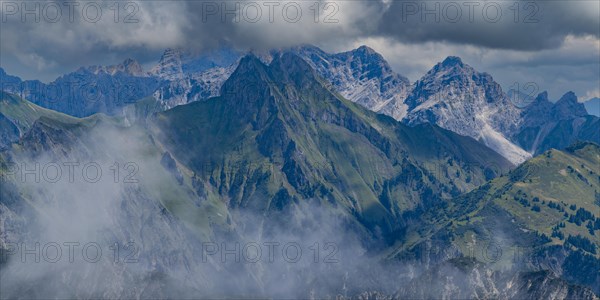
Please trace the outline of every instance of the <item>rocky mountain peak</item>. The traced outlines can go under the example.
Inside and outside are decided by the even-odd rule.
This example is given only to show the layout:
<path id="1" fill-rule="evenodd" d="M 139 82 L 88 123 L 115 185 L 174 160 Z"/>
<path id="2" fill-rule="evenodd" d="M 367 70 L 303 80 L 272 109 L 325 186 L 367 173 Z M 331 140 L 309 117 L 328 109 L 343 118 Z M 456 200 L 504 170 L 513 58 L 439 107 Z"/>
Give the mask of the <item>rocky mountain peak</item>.
<path id="1" fill-rule="evenodd" d="M 327 68 L 333 67 L 333 61 L 331 61 L 331 54 L 327 53 L 321 49 L 313 45 L 307 44 L 299 46 L 290 48 L 289 51 L 293 52 L 299 55 L 305 59 L 311 64 L 314 68 L 323 72 L 327 70 Z"/>
<path id="2" fill-rule="evenodd" d="M 395 76 L 404 83 L 408 84 L 408 80 L 404 77 L 394 73 L 391 67 L 381 54 L 366 46 L 362 46 L 358 48 L 344 53 L 340 53 L 340 56 L 345 56 L 345 59 L 349 62 L 351 66 L 362 72 L 361 75 L 367 78 L 384 78 L 390 76 Z"/>
<path id="3" fill-rule="evenodd" d="M 252 53 L 250 53 L 241 58 L 237 67 L 229 79 L 223 85 L 221 95 L 237 95 L 235 98 L 246 97 L 251 90 L 255 92 L 259 89 L 263 89 L 270 85 L 291 84 L 296 87 L 300 87 L 307 83 L 315 82 L 316 73 L 304 59 L 296 54 L 291 52 L 283 52 L 274 57 L 270 65 L 267 66 L 262 60 Z"/>
<path id="4" fill-rule="evenodd" d="M 438 63 L 425 74 L 419 81 L 423 82 L 426 81 L 440 81 L 440 83 L 447 83 L 446 81 L 453 78 L 458 79 L 465 82 L 470 80 L 473 75 L 480 77 L 486 73 L 481 73 L 472 68 L 470 65 L 463 63 L 461 59 L 457 57 L 453 56 L 449 56 L 443 61 Z"/>
<path id="5" fill-rule="evenodd" d="M 562 96 L 556 103 L 553 108 L 552 117 L 555 120 L 563 120 L 570 119 L 587 115 L 587 112 L 583 103 L 579 103 L 577 97 L 574 92 L 570 91 Z"/>
<path id="6" fill-rule="evenodd" d="M 160 61 L 180 60 L 181 60 L 182 53 L 182 49 L 176 48 L 167 48 L 161 57 Z"/>
<path id="7" fill-rule="evenodd" d="M 415 83 L 413 94 L 407 98 L 406 103 L 411 110 L 426 101 L 446 101 L 449 99 L 457 100 L 461 99 L 466 100 L 473 100 L 473 96 L 475 92 L 481 92 L 483 99 L 490 103 L 508 99 L 500 87 L 489 74 L 477 71 L 469 65 L 462 62 L 459 57 L 450 56 L 443 61 L 437 64 Z M 431 98 L 431 96 L 436 93 L 440 97 Z M 443 93 L 443 95 L 438 94 Z"/>
<path id="8" fill-rule="evenodd" d="M 405 112 L 403 101 L 410 89 L 410 84 L 407 78 L 393 71 L 387 61 L 376 51 L 366 46 L 362 46 L 350 51 L 332 54 L 326 52 L 312 45 L 305 45 L 294 47 L 289 50 L 304 59 L 315 70 L 318 75 L 331 83 L 336 91 L 348 100 L 355 102 L 371 110 L 390 115 L 397 119 L 401 118 Z"/>
<path id="9" fill-rule="evenodd" d="M 525 108 L 525 111 L 529 113 L 534 113 L 537 115 L 547 116 L 554 104 L 548 99 L 548 95 L 547 91 L 542 91 L 544 92 L 539 93 L 529 106 Z"/>
<path id="10" fill-rule="evenodd" d="M 527 159 L 530 155 L 509 141 L 507 137 L 513 132 L 518 124 L 520 116 L 520 110 L 513 105 L 498 83 L 488 74 L 477 71 L 457 57 L 451 56 L 437 64 L 424 76 L 416 82 L 410 95 L 406 98 L 405 103 L 408 107 L 406 117 L 402 120 L 409 124 L 414 125 L 428 122 L 436 124 L 441 127 L 479 140 L 514 163 L 519 163 Z"/>
<path id="11" fill-rule="evenodd" d="M 358 48 L 351 51 L 355 56 L 363 58 L 373 59 L 379 61 L 385 61 L 382 55 L 377 52 L 373 49 L 365 45 L 363 45 Z"/>
<path id="12" fill-rule="evenodd" d="M 523 115 L 523 126 L 532 127 L 540 126 L 544 124 L 548 119 L 551 111 L 554 104 L 548 100 L 548 95 L 547 90 L 538 94 L 531 104 L 524 108 Z"/>
<path id="13" fill-rule="evenodd" d="M 182 50 L 175 48 L 167 48 L 163 54 L 159 62 L 151 71 L 152 74 L 166 79 L 179 79 L 183 77 L 182 62 Z"/>
<path id="14" fill-rule="evenodd" d="M 248 53 L 248 54 L 244 56 L 241 58 L 239 63 L 234 74 L 239 72 L 243 73 L 255 71 L 260 72 L 265 71 L 263 70 L 267 67 L 266 66 L 257 56 L 252 53 Z"/>
<path id="15" fill-rule="evenodd" d="M 121 63 L 115 65 L 101 66 L 96 66 L 82 67 L 76 72 L 81 73 L 89 72 L 96 75 L 101 74 L 107 74 L 113 76 L 118 73 L 123 73 L 127 75 L 133 76 L 140 77 L 146 76 L 140 64 L 135 60 L 131 58 L 127 58 Z"/>
<path id="16" fill-rule="evenodd" d="M 251 97 L 255 97 L 259 89 L 263 89 L 266 85 L 267 67 L 260 59 L 253 54 L 249 53 L 240 59 L 238 66 L 229 78 L 223 83 L 221 90 L 221 95 L 228 99 L 245 99 Z"/>
<path id="17" fill-rule="evenodd" d="M 275 78 L 285 83 L 294 83 L 301 87 L 307 80 L 314 80 L 316 73 L 312 67 L 301 57 L 291 52 L 285 52 L 278 56 L 275 57 L 269 67 Z"/>
<path id="18" fill-rule="evenodd" d="M 548 94 L 547 91 L 542 91 L 544 92 L 539 93 L 535 99 L 535 102 L 549 102 L 548 98 Z"/>
<path id="19" fill-rule="evenodd" d="M 135 60 L 131 58 L 126 58 L 119 66 L 118 64 L 119 71 L 122 71 L 130 75 L 136 76 L 140 76 L 144 75 L 144 72 L 142 66 Z"/>
<path id="20" fill-rule="evenodd" d="M 454 56 L 449 56 L 440 64 L 445 67 L 452 67 L 456 66 L 463 67 L 464 65 L 460 57 Z"/>
<path id="21" fill-rule="evenodd" d="M 355 50 L 355 51 L 361 53 L 374 54 L 378 54 L 375 50 L 365 45 L 362 45 Z"/>
<path id="22" fill-rule="evenodd" d="M 565 103 L 577 103 L 577 97 L 573 91 L 568 91 L 561 97 L 557 103 L 557 104 L 562 102 Z"/>

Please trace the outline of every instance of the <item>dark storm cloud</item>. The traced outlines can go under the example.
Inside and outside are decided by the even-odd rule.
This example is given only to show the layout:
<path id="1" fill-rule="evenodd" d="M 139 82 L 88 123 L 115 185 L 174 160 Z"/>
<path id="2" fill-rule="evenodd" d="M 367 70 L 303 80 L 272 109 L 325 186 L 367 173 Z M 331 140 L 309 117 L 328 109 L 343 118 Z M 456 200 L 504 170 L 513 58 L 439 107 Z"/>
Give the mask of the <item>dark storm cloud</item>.
<path id="1" fill-rule="evenodd" d="M 443 41 L 460 44 L 469 44 L 493 49 L 538 50 L 559 47 L 567 35 L 592 35 L 599 37 L 600 23 L 598 2 L 592 1 L 404 1 L 393 1 L 382 17 L 378 33 L 404 42 L 417 43 L 431 41 Z"/>
<path id="2" fill-rule="evenodd" d="M 244 50 L 288 46 L 300 43 L 321 43 L 325 41 L 342 41 L 362 36 L 375 29 L 384 5 L 376 1 L 327 2 L 323 0 L 307 1 L 239 1 L 142 1 L 120 2 L 94 1 L 63 2 L 59 1 L 2 1 L 0 8 L 2 14 L 1 27 L 0 64 L 5 67 L 23 65 L 27 71 L 17 70 L 27 77 L 38 78 L 48 73 L 58 74 L 73 70 L 81 65 L 115 63 L 127 57 L 133 57 L 145 63 L 155 62 L 166 47 L 186 47 L 198 51 L 225 46 L 230 46 Z"/>
<path id="3" fill-rule="evenodd" d="M 394 42 L 420 46 L 430 41 L 459 45 L 471 45 L 482 49 L 537 50 L 561 47 L 567 36 L 599 36 L 600 21 L 598 1 L 548 1 L 544 2 L 488 1 L 394 1 L 387 0 L 341 1 L 261 1 L 242 0 L 238 1 L 143 1 L 119 2 L 115 10 L 115 2 L 105 1 L 67 2 L 77 4 L 71 13 L 63 1 L 29 1 L 25 4 L 15 1 L 2 1 L 0 8 L 2 15 L 0 30 L 0 64 L 10 72 L 24 77 L 51 80 L 56 76 L 84 65 L 117 63 L 130 56 L 149 66 L 154 65 L 166 47 L 187 47 L 197 51 L 224 46 L 232 46 L 241 50 L 280 47 L 304 43 L 310 43 L 327 47 L 333 45 L 348 45 L 371 38 L 382 37 Z M 35 14 L 25 14 L 25 10 L 33 10 L 39 4 L 37 20 Z M 63 13 L 57 21 L 53 12 L 57 6 Z M 102 14 L 97 17 L 98 7 Z"/>
<path id="4" fill-rule="evenodd" d="M 493 49 L 532 50 L 555 48 L 561 45 L 567 35 L 583 36 L 587 35 L 600 36 L 600 7 L 597 1 L 415 1 L 408 0 L 394 1 L 385 0 L 377 1 L 287 1 L 279 2 L 242 0 L 244 1 L 183 1 L 185 15 L 180 16 L 182 36 L 186 37 L 184 43 L 199 47 L 205 47 L 226 42 L 242 48 L 278 47 L 302 43 L 329 43 L 333 40 L 349 40 L 377 36 L 382 36 L 406 43 L 420 43 L 430 41 L 441 41 L 459 44 L 468 44 Z"/>

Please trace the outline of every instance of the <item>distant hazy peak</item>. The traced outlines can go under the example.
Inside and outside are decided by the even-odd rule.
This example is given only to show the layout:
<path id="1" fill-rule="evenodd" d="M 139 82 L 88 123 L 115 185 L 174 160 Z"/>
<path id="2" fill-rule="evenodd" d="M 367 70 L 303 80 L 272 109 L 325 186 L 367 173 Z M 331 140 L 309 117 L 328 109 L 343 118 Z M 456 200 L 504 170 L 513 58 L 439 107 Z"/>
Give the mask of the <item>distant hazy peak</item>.
<path id="1" fill-rule="evenodd" d="M 577 102 L 577 97 L 573 91 L 568 91 L 561 97 L 557 103 L 560 102 Z"/>
<path id="2" fill-rule="evenodd" d="M 562 96 L 556 103 L 553 108 L 553 119 L 558 120 L 570 119 L 587 115 L 587 112 L 583 103 L 579 103 L 577 97 L 574 92 L 570 91 Z"/>
<path id="3" fill-rule="evenodd" d="M 140 75 L 144 73 L 143 70 L 142 66 L 135 60 L 131 58 L 127 58 L 124 62 L 120 64 L 125 72 L 132 75 Z"/>
<path id="4" fill-rule="evenodd" d="M 548 95 L 547 91 L 542 91 L 544 92 L 539 93 L 535 99 L 536 102 L 551 102 L 548 99 Z"/>
<path id="5" fill-rule="evenodd" d="M 100 66 L 92 66 L 80 68 L 78 71 L 87 71 L 97 75 L 102 73 L 110 75 L 114 75 L 120 72 L 132 76 L 136 76 L 140 77 L 142 76 L 146 76 L 140 64 L 135 60 L 131 58 L 127 58 L 121 63 L 116 65 Z"/>
<path id="6" fill-rule="evenodd" d="M 122 63 L 112 67 L 111 69 L 112 73 L 113 74 L 120 71 L 133 76 L 141 76 L 145 75 L 145 74 L 141 65 L 135 60 L 131 58 L 126 58 Z"/>
<path id="7" fill-rule="evenodd" d="M 152 74 L 158 76 L 162 78 L 171 79 L 177 79 L 183 77 L 182 62 L 182 54 L 181 49 L 168 48 L 162 55 L 158 63 L 150 72 Z"/>

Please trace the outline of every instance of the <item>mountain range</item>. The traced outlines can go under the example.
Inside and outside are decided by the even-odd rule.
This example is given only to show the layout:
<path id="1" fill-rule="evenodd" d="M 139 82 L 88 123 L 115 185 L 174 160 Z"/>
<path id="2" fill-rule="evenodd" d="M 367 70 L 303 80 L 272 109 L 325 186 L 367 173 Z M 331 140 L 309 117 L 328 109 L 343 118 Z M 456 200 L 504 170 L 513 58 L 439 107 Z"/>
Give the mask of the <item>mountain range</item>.
<path id="1" fill-rule="evenodd" d="M 588 114 L 584 105 L 578 102 L 577 98 L 574 93 L 569 92 L 564 95 L 555 103 L 550 102 L 547 97 L 547 93 L 543 93 L 539 94 L 523 115 L 523 121 L 520 130 L 513 134 L 513 140 L 524 149 L 533 154 L 539 154 L 552 148 L 558 149 L 562 149 L 579 140 L 597 141 L 600 137 L 600 132 L 596 129 L 600 128 L 600 122 L 598 117 Z"/>
<path id="2" fill-rule="evenodd" d="M 99 80 L 99 86 L 112 87 L 130 81 L 140 85 L 131 102 L 103 92 L 92 105 L 73 95 L 55 103 L 31 88 L 44 83 L 20 80 L 1 71 L 4 92 L 0 92 L 0 176 L 0 248 L 2 254 L 1 297 L 166 298 L 280 297 L 295 298 L 574 298 L 597 299 L 600 267 L 600 152 L 597 117 L 589 116 L 572 92 L 553 104 L 543 92 L 524 108 L 514 105 L 490 75 L 476 71 L 456 57 L 445 59 L 414 84 L 392 71 L 381 55 L 366 47 L 340 54 L 328 54 L 311 45 L 256 54 L 243 54 L 226 50 L 208 58 L 177 49 L 166 50 L 158 66 L 146 73 L 131 59 L 117 66 L 83 68 L 44 86 L 62 85 L 72 79 Z M 34 246 L 36 242 L 94 242 L 103 245 L 136 243 L 137 263 L 114 263 L 115 257 L 106 256 L 95 264 L 62 261 L 58 264 L 21 261 L 14 257 L 14 245 Z M 206 244 L 233 247 L 269 242 L 296 243 L 305 246 L 306 260 L 248 263 L 218 255 L 206 257 Z M 97 163 L 107 173 L 99 181 L 53 182 L 28 180 L 14 166 L 45 165 L 72 161 Z M 314 263 L 314 243 L 335 244 L 337 264 Z M 136 178 L 132 181 L 118 180 L 116 169 Z"/>
<path id="3" fill-rule="evenodd" d="M 263 62 L 267 63 L 282 52 L 292 52 L 301 57 L 342 96 L 371 110 L 388 115 L 411 126 L 426 122 L 436 124 L 443 128 L 477 139 L 515 164 L 551 148 L 561 149 L 578 139 L 600 141 L 594 128 L 598 123 L 598 117 L 589 115 L 571 92 L 561 98 L 563 105 L 549 111 L 550 102 L 544 92 L 534 99 L 516 101 L 512 90 L 506 94 L 489 74 L 476 71 L 457 57 L 449 57 L 436 65 L 421 78 L 412 84 L 403 76 L 394 72 L 382 56 L 366 45 L 348 52 L 329 54 L 314 46 L 305 45 L 287 49 L 278 49 L 256 54 Z M 79 117 L 84 117 L 96 113 L 121 114 L 130 106 L 141 99 L 152 97 L 160 102 L 159 108 L 165 109 L 218 96 L 222 85 L 235 69 L 243 53 L 230 49 L 222 49 L 200 54 L 183 49 L 167 49 L 156 66 L 150 72 L 144 72 L 138 63 L 130 59 L 114 66 L 91 66 L 60 77 L 49 85 L 36 81 L 23 81 L 0 70 L 0 78 L 4 91 L 17 94 L 41 106 Z M 540 127 L 539 122 L 548 124 Z"/>

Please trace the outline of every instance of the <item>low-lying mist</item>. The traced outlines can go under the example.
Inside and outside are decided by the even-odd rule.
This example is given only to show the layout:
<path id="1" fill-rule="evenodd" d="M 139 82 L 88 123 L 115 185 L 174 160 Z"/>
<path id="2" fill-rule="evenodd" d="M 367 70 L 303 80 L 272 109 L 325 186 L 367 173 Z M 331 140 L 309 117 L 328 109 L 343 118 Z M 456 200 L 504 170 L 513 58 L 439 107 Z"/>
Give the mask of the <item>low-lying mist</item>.
<path id="1" fill-rule="evenodd" d="M 0 297 L 5 298 L 251 298 L 261 297 L 292 298 L 356 297 L 360 295 L 394 295 L 420 291 L 416 296 L 434 297 L 450 283 L 461 294 L 468 290 L 473 271 L 444 266 L 425 282 L 427 287 L 417 285 L 414 280 L 433 265 L 428 256 L 426 265 L 421 258 L 408 261 L 389 259 L 387 251 L 373 251 L 369 244 L 379 242 L 367 233 L 348 213 L 309 199 L 290 204 L 280 211 L 259 212 L 244 208 L 230 209 L 219 200 L 202 199 L 189 184 L 185 169 L 171 170 L 164 164 L 165 152 L 143 127 L 125 127 L 101 121 L 92 128 L 84 130 L 75 139 L 65 144 L 56 142 L 59 137 L 41 129 L 40 143 L 53 144 L 44 150 L 17 149 L 8 155 L 7 170 L 2 182 L 3 191 L 0 203 L 0 245 L 3 250 L 0 274 Z M 440 260 L 457 258 L 456 250 L 448 249 Z"/>
<path id="2" fill-rule="evenodd" d="M 215 225 L 208 221 L 210 228 L 197 228 L 205 222 L 197 222 L 177 208 L 166 209 L 174 201 L 162 197 L 178 197 L 179 206 L 191 205 L 197 195 L 161 164 L 162 152 L 142 128 L 99 124 L 68 145 L 53 144 L 52 151 L 16 151 L 10 155 L 8 172 L 3 181 L 4 188 L 13 190 L 12 196 L 19 199 L 5 199 L 1 202 L 3 231 L 2 240 L 4 262 L 1 272 L 2 297 L 46 298 L 97 297 L 105 298 L 196 297 L 315 297 L 355 292 L 357 287 L 386 289 L 380 281 L 365 279 L 364 274 L 381 274 L 382 267 L 376 258 L 368 255 L 358 235 L 351 232 L 351 222 L 340 212 L 332 211 L 309 201 L 293 205 L 273 216 L 243 209 L 227 212 L 230 225 Z M 208 235 L 200 234 L 195 230 L 212 232 Z"/>

